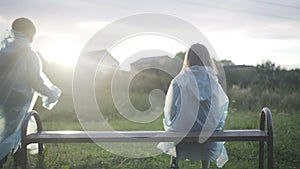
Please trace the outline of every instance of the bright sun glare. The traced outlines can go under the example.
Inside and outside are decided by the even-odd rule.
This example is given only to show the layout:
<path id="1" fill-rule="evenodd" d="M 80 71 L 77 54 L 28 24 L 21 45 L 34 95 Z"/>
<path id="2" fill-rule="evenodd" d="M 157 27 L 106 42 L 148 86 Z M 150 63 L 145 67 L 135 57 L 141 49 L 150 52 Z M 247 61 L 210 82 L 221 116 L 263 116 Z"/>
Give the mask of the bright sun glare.
<path id="1" fill-rule="evenodd" d="M 185 51 L 186 47 L 173 39 L 167 37 L 152 35 L 144 35 L 142 36 L 135 36 L 125 40 L 115 46 L 109 51 L 115 59 L 117 59 L 121 65 L 123 61 L 127 59 L 133 54 L 144 50 L 153 49 L 160 49 L 174 55 L 180 51 Z M 46 61 L 72 67 L 76 64 L 78 58 L 84 45 L 78 42 L 66 39 L 62 40 L 58 38 L 59 40 L 50 39 L 43 43 L 36 43 L 35 46 L 40 52 L 42 56 Z M 105 50 L 103 49 L 93 49 L 96 50 Z"/>
<path id="2" fill-rule="evenodd" d="M 74 66 L 80 54 L 82 48 L 83 47 L 75 42 L 74 42 L 67 40 L 61 40 L 57 41 L 47 42 L 47 44 L 44 44 L 37 48 L 40 52 L 42 56 L 46 61 L 54 63 L 62 64 L 68 66 Z"/>

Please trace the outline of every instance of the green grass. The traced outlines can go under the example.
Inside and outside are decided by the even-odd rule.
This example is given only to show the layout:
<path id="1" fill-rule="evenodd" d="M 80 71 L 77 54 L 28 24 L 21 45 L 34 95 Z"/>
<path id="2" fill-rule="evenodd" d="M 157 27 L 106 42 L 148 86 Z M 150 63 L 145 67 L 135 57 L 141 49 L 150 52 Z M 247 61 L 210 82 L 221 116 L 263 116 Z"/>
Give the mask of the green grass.
<path id="1" fill-rule="evenodd" d="M 43 157 L 29 155 L 29 168 L 74 169 L 84 169 L 88 168 L 107 169 L 165 169 L 169 167 L 169 155 L 161 154 L 154 157 L 142 158 L 129 158 L 115 155 L 103 149 L 99 146 L 95 144 L 46 144 L 46 146 Z M 274 145 L 275 169 L 295 169 L 300 168 L 300 112 L 290 113 L 285 113 L 273 112 L 274 140 Z M 224 169 L 253 169 L 258 168 L 258 143 L 246 142 L 227 142 L 226 146 L 230 160 L 225 164 Z M 58 111 L 44 111 L 40 113 L 42 118 L 44 129 L 49 130 L 81 130 L 81 127 L 77 120 L 75 113 L 71 112 L 62 113 Z M 255 113 L 251 112 L 229 112 L 224 129 L 241 129 L 258 128 L 260 115 L 259 112 Z M 149 124 L 138 124 L 123 120 L 116 120 L 108 122 L 117 130 L 162 130 L 163 128 L 161 121 L 162 117 Z M 178 166 L 182 169 L 199 169 L 201 164 L 199 161 L 192 162 L 188 161 L 180 161 Z M 3 168 L 13 168 L 13 158 L 9 157 L 8 161 Z M 210 168 L 217 168 L 213 163 Z M 122 149 L 122 144 L 118 146 Z M 130 148 L 128 151 L 132 151 Z"/>

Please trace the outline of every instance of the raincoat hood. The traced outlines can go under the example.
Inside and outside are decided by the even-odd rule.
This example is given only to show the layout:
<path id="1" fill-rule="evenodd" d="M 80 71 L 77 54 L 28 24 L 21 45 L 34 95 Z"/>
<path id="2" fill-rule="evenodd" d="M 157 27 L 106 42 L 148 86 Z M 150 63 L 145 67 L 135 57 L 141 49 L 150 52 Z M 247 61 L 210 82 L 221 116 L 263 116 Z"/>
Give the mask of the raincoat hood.
<path id="1" fill-rule="evenodd" d="M 216 73 L 211 67 L 201 66 L 192 66 L 186 68 L 174 79 L 181 87 L 186 89 L 190 89 L 190 90 L 194 96 L 194 97 L 198 99 L 198 101 L 203 101 L 211 97 L 212 93 L 211 91 L 215 89 L 218 84 L 218 80 L 216 74 Z"/>
<path id="2" fill-rule="evenodd" d="M 31 47 L 30 42 L 26 36 L 20 32 L 12 30 L 10 31 L 9 31 L 4 39 L 2 40 L 1 45 L 1 49 L 0 51 L 4 53 L 11 54 L 15 53 L 23 49 L 29 48 Z"/>

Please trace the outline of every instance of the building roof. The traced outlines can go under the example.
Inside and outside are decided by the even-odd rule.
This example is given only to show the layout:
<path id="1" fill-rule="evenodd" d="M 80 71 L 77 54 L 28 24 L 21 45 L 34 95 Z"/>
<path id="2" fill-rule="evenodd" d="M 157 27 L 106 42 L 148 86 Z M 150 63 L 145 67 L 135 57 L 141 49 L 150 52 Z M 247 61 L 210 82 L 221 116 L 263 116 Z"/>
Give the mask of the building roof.
<path id="1" fill-rule="evenodd" d="M 97 51 L 93 51 L 85 53 L 83 57 L 84 57 L 84 61 L 86 61 L 86 63 L 94 64 L 96 63 L 94 62 L 99 62 L 95 64 L 97 64 L 105 65 L 110 66 L 119 66 L 119 62 L 108 52 L 105 50 L 101 50 Z M 101 58 L 99 57 L 103 57 L 103 59 Z"/>
<path id="2" fill-rule="evenodd" d="M 164 59 L 172 59 L 168 56 L 152 56 L 154 57 L 149 57 L 141 58 L 136 61 L 130 64 L 146 64 L 154 62 L 156 62 L 160 61 Z"/>

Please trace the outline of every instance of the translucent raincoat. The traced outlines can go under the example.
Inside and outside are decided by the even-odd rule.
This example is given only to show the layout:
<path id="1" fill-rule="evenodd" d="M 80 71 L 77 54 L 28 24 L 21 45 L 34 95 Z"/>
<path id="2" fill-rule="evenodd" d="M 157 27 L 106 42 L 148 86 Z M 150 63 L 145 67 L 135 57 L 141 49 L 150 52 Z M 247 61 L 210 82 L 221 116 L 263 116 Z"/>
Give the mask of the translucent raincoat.
<path id="1" fill-rule="evenodd" d="M 26 113 L 33 107 L 34 101 L 33 97 L 36 90 L 43 98 L 43 106 L 50 109 L 56 104 L 61 92 L 60 90 L 51 83 L 42 71 L 41 62 L 37 54 L 31 50 L 30 43 L 26 37 L 22 33 L 12 30 L 6 38 L 5 37 L 1 43 L 0 56 L 0 160 L 4 158 L 9 153 L 12 151 L 16 151 L 20 144 L 21 138 L 21 127 Z"/>
<path id="2" fill-rule="evenodd" d="M 222 167 L 228 160 L 227 152 L 224 146 L 224 142 L 205 142 L 208 137 L 216 130 L 220 130 L 223 128 L 227 113 L 228 105 L 228 98 L 218 81 L 215 71 L 211 67 L 197 66 L 192 66 L 186 68 L 178 75 L 173 79 L 169 87 L 165 102 L 164 113 L 165 117 L 163 121 L 164 127 L 166 131 L 178 131 L 187 133 L 191 131 L 200 131 L 199 143 L 188 143 L 180 142 L 176 145 L 172 142 L 160 142 L 157 147 L 166 153 L 176 157 L 179 159 L 200 160 L 204 160 L 214 162 L 216 163 L 218 167 Z"/>

